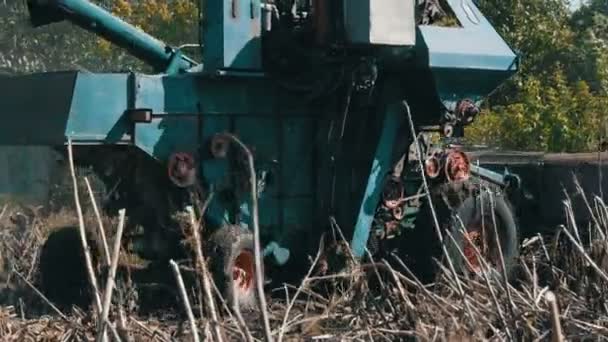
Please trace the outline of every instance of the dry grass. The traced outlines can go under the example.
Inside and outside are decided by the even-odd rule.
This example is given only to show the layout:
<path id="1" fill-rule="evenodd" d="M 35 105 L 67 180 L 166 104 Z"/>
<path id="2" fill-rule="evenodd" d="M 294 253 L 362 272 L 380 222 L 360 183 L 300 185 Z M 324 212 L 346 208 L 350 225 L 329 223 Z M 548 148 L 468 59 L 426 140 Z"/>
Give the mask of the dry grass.
<path id="1" fill-rule="evenodd" d="M 608 319 L 608 208 L 599 198 L 588 199 L 588 209 L 593 215 L 591 225 L 583 227 L 568 219 L 555 236 L 538 236 L 523 242 L 519 276 L 506 288 L 501 280 L 486 273 L 476 278 L 464 277 L 455 278 L 447 268 L 440 271 L 434 284 L 422 285 L 398 259 L 376 260 L 374 264 L 355 265 L 339 274 L 316 276 L 311 272 L 301 284 L 275 289 L 268 303 L 268 314 L 273 337 L 279 341 L 312 340 L 401 340 L 409 337 L 424 341 L 505 340 L 561 340 L 560 336 L 554 336 L 560 329 L 567 340 L 608 340 Z M 36 286 L 38 282 L 36 267 L 41 244 L 53 228 L 77 224 L 76 216 L 70 207 L 48 215 L 18 207 L 0 207 L 0 239 L 2 255 L 2 307 L 0 311 L 0 338 L 4 341 L 75 341 L 94 340 L 98 313 L 78 311 L 64 312 L 65 318 L 56 313 L 21 277 Z M 191 326 L 181 306 L 162 315 L 139 316 L 128 309 L 124 327 L 117 329 L 124 342 L 128 339 L 152 341 L 192 340 Z M 215 290 L 222 340 L 244 340 L 248 334 Z M 200 309 L 196 295 L 190 293 L 198 334 L 202 340 L 216 340 L 216 327 L 211 320 L 199 315 Z M 254 313 L 243 313 L 247 329 L 255 340 L 263 340 L 265 335 L 261 318 Z M 85 203 L 86 227 L 94 232 L 98 225 L 89 204 Z M 110 309 L 109 322 L 119 322 L 118 302 Z M 556 297 L 556 309 L 546 299 L 552 295 Z M 105 227 L 116 227 L 116 223 L 108 219 Z M 114 233 L 108 235 L 108 244 L 113 245 Z M 565 202 L 566 212 L 571 213 L 570 202 Z M 456 286 L 458 281 L 465 294 Z"/>

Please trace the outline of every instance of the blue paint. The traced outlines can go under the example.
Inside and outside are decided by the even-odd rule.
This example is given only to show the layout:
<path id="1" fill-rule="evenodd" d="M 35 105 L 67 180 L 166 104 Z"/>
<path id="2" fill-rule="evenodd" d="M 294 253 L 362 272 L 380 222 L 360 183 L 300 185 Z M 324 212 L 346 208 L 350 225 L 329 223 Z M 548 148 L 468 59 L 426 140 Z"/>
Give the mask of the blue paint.
<path id="1" fill-rule="evenodd" d="M 111 143 L 128 142 L 130 138 L 128 123 L 121 119 L 128 105 L 127 74 L 100 74 L 78 73 L 74 89 L 65 136 L 70 138 L 74 141 Z"/>
<path id="2" fill-rule="evenodd" d="M 372 166 L 370 171 L 364 196 L 359 210 L 351 245 L 353 253 L 356 258 L 364 257 L 370 233 L 371 226 L 380 198 L 383 188 L 384 181 L 392 166 L 391 164 L 394 145 L 400 127 L 404 117 L 404 113 L 399 108 L 398 104 L 389 104 L 386 109 L 384 122 L 382 130 L 377 146 Z"/>
<path id="3" fill-rule="evenodd" d="M 206 6 L 204 13 L 206 19 L 205 26 L 201 28 L 204 42 L 203 56 L 205 72 L 214 72 L 219 69 L 261 70 L 261 9 L 260 0 L 217 0 L 215 1 L 205 1 Z"/>
<path id="4" fill-rule="evenodd" d="M 472 0 L 449 0 L 448 2 L 462 26 L 458 27 L 419 26 L 420 38 L 417 42 L 417 48 L 425 58 L 424 62 L 430 69 L 436 84 L 436 90 L 440 98 L 448 108 L 456 102 L 464 98 L 470 98 L 479 101 L 517 71 L 518 65 L 518 57 L 496 31 L 490 23 L 479 10 Z"/>

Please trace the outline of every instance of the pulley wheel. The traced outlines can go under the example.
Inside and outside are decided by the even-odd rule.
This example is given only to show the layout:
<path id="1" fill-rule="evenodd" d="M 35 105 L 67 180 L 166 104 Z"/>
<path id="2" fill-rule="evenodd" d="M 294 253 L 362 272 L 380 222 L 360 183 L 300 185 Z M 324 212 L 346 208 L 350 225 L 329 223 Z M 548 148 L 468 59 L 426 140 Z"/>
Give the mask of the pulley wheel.
<path id="1" fill-rule="evenodd" d="M 188 153 L 183 152 L 179 152 L 174 154 L 169 158 L 168 171 L 168 176 L 171 181 L 178 187 L 183 188 L 191 186 L 195 184 L 196 180 L 196 168 L 195 161 L 192 155 Z"/>
<path id="2" fill-rule="evenodd" d="M 227 137 L 220 134 L 216 134 L 211 140 L 210 149 L 212 155 L 216 158 L 226 158 L 230 147 L 230 141 Z"/>
<path id="3" fill-rule="evenodd" d="M 459 151 L 450 151 L 446 157 L 445 168 L 445 173 L 447 177 L 448 181 L 453 182 L 457 181 L 460 182 L 468 180 L 470 176 L 470 161 L 468 157 L 465 152 Z"/>

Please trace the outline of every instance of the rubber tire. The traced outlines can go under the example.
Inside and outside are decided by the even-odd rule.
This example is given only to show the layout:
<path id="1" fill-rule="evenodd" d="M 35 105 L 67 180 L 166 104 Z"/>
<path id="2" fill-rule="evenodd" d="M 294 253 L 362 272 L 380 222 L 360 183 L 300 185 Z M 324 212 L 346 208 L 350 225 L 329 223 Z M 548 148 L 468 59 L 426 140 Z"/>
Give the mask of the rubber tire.
<path id="1" fill-rule="evenodd" d="M 447 234 L 444 238 L 449 256 L 453 262 L 457 272 L 462 273 L 467 272 L 468 268 L 462 253 L 465 239 L 461 228 L 464 223 L 465 227 L 481 217 L 483 203 L 483 213 L 490 213 L 493 207 L 497 225 L 497 231 L 500 238 L 500 243 L 505 264 L 507 278 L 511 278 L 519 256 L 519 243 L 518 230 L 515 215 L 513 210 L 504 196 L 496 194 L 491 194 L 485 191 L 481 194 L 467 197 L 455 211 L 450 219 L 448 228 L 454 239 L 453 241 Z M 495 242 L 494 225 L 490 224 L 492 244 L 495 249 Z M 459 221 L 455 216 L 456 214 L 460 219 Z M 498 275 L 502 278 L 502 272 Z"/>
<path id="2" fill-rule="evenodd" d="M 89 283 L 84 254 L 81 241 L 79 229 L 75 227 L 62 227 L 50 233 L 41 250 L 39 267 L 41 286 L 42 291 L 48 299 L 61 309 L 69 310 L 73 304 L 74 305 L 86 310 L 92 303 L 92 292 Z"/>
<path id="3" fill-rule="evenodd" d="M 242 296 L 236 296 L 233 290 L 233 267 L 239 254 L 244 249 L 248 249 L 254 256 L 254 238 L 252 233 L 248 230 L 239 226 L 233 225 L 227 225 L 220 228 L 212 234 L 207 244 L 207 254 L 210 258 L 210 271 L 217 286 L 220 290 L 229 307 L 233 307 L 237 303 L 239 306 L 240 310 L 258 310 L 256 282 L 255 274 L 253 277 L 253 284 L 247 292 Z M 252 268 L 255 270 L 255 261 Z M 264 274 L 263 268 L 261 273 Z"/>

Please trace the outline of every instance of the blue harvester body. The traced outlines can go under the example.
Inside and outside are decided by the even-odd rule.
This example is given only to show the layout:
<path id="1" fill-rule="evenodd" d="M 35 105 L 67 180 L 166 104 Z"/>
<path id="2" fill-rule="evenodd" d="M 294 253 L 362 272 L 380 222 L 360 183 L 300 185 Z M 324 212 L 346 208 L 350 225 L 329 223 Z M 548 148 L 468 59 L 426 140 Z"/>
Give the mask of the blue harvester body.
<path id="1" fill-rule="evenodd" d="M 416 128 L 450 124 L 459 103 L 467 98 L 476 105 L 517 70 L 518 59 L 471 0 L 447 0 L 459 25 L 451 27 L 418 24 L 414 21 L 415 1 L 386 1 L 384 10 L 390 15 L 379 19 L 368 9 L 379 1 L 349 1 L 341 8 L 319 5 L 312 14 L 314 32 L 332 32 L 330 44 L 311 38 L 310 50 L 333 62 L 321 63 L 294 62 L 292 71 L 299 76 L 313 75 L 305 88 L 282 71 L 280 59 L 267 56 L 284 53 L 292 57 L 289 43 L 274 45 L 287 30 L 279 31 L 275 12 L 257 0 L 203 0 L 203 61 L 193 61 L 176 48 L 164 44 L 86 0 L 28 0 L 33 25 L 39 26 L 66 19 L 124 48 L 153 67 L 158 73 L 87 73 L 76 71 L 39 73 L 0 79 L 0 106 L 7 114 L 0 129 L 0 143 L 10 145 L 42 145 L 63 148 L 71 140 L 78 157 L 78 149 L 107 152 L 136 150 L 164 171 L 176 153 L 186 153 L 195 159 L 198 184 L 215 194 L 206 215 L 209 225 L 240 222 L 246 225 L 250 223 L 250 195 L 239 187 L 239 170 L 232 159 L 218 157 L 209 150 L 217 133 L 232 132 L 253 150 L 260 184 L 259 215 L 264 245 L 279 245 L 293 252 L 311 252 L 317 245 L 320 232 L 332 216 L 350 240 L 355 256 L 363 257 L 384 184 L 393 167 L 412 141 L 404 103 L 408 103 Z M 373 24 L 361 34 L 359 25 L 343 13 L 369 13 L 360 24 Z M 323 13 L 332 14 L 323 22 Z"/>

